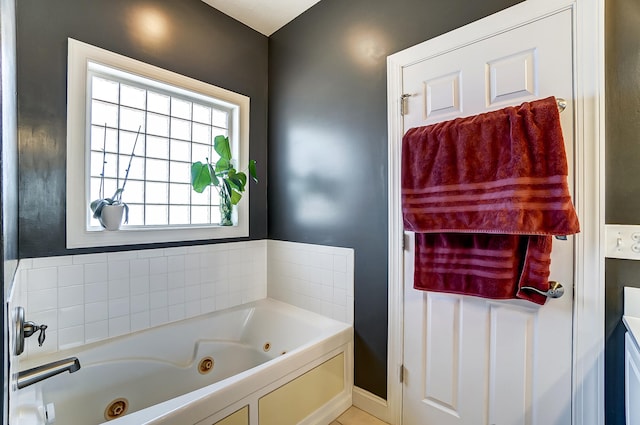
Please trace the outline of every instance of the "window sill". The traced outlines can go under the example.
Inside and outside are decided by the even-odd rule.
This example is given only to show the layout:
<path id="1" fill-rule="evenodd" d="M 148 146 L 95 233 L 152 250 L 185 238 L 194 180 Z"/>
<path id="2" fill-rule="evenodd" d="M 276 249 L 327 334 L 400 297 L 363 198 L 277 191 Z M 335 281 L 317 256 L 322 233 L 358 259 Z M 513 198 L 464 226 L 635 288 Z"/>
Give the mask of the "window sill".
<path id="1" fill-rule="evenodd" d="M 146 244 L 153 243 L 175 242 L 201 240 L 237 238 L 249 236 L 248 216 L 237 225 L 231 226 L 184 227 L 160 228 L 124 228 L 116 231 L 100 230 L 69 231 L 67 236 L 67 248 L 79 248 Z M 67 229 L 70 230 L 74 228 L 67 223 Z"/>

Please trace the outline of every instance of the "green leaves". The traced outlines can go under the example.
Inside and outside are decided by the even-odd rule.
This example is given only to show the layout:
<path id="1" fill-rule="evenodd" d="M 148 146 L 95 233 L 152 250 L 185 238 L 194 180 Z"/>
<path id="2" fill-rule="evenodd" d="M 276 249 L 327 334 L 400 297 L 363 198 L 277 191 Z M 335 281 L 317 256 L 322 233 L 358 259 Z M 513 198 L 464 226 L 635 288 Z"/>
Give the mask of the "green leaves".
<path id="1" fill-rule="evenodd" d="M 214 149 L 223 160 L 231 161 L 231 151 L 229 142 L 229 138 L 219 135 L 214 138 Z"/>
<path id="2" fill-rule="evenodd" d="M 191 181 L 193 189 L 198 193 L 202 193 L 206 187 L 212 184 L 212 175 L 210 171 L 210 167 L 208 163 L 204 164 L 199 161 L 192 164 L 191 171 Z"/>
<path id="3" fill-rule="evenodd" d="M 210 185 L 215 186 L 219 191 L 228 195 L 233 205 L 237 205 L 242 198 L 242 194 L 245 190 L 248 178 L 246 172 L 238 172 L 233 166 L 231 149 L 228 137 L 219 135 L 214 138 L 213 148 L 220 157 L 215 164 L 211 164 L 207 158 L 206 163 L 198 162 L 193 163 L 191 169 L 191 183 L 193 188 L 196 192 L 201 193 Z M 254 182 L 258 182 L 255 160 L 249 160 L 248 173 Z"/>
<path id="4" fill-rule="evenodd" d="M 242 195 L 238 192 L 234 190 L 231 193 L 231 202 L 233 205 L 237 205 L 241 199 Z"/>
<path id="5" fill-rule="evenodd" d="M 251 160 L 249 161 L 249 165 L 248 167 L 249 173 L 252 178 L 256 183 L 258 182 L 256 168 L 256 162 L 255 160 Z"/>

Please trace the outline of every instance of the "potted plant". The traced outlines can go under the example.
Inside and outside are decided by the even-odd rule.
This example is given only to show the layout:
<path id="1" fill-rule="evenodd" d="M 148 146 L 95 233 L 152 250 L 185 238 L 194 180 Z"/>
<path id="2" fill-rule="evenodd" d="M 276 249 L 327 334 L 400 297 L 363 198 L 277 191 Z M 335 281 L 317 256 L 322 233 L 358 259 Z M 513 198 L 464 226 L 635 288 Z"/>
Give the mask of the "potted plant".
<path id="1" fill-rule="evenodd" d="M 138 130 L 123 182 L 122 187 L 117 188 L 113 196 L 109 198 L 104 197 L 104 170 L 106 162 L 106 123 L 104 128 L 105 132 L 103 144 L 103 161 L 99 192 L 99 198 L 91 202 L 90 207 L 94 218 L 98 219 L 102 227 L 108 230 L 118 230 L 122 223 L 122 219 L 124 214 L 124 223 L 128 223 L 129 206 L 121 200 L 127 182 L 132 160 L 135 155 L 135 150 L 140 132 L 141 125 Z"/>
<path id="2" fill-rule="evenodd" d="M 237 205 L 241 199 L 247 182 L 247 175 L 243 172 L 238 172 L 233 165 L 231 151 L 228 137 L 219 135 L 214 138 L 214 150 L 220 157 L 218 161 L 214 164 L 210 163 L 207 157 L 205 164 L 199 161 L 192 164 L 191 171 L 191 181 L 193 189 L 200 194 L 210 185 L 214 187 L 218 192 L 220 200 L 220 210 L 221 216 L 220 225 L 225 226 L 233 226 L 232 217 L 233 205 Z M 251 178 L 257 183 L 256 164 L 255 160 L 249 160 L 248 171 Z"/>

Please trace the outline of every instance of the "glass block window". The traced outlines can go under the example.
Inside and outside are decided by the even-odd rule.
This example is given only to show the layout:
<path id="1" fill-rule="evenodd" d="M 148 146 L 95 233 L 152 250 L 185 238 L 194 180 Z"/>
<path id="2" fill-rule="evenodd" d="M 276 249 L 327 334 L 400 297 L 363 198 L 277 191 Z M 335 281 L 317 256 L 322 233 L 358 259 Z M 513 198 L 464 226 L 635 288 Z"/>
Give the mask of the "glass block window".
<path id="1" fill-rule="evenodd" d="M 214 164 L 218 159 L 211 142 L 219 135 L 228 137 L 236 169 L 245 171 L 249 163 L 249 127 L 250 97 L 70 38 L 68 42 L 67 89 L 66 243 L 68 248 L 97 247 L 171 242 L 186 243 L 197 240 L 225 239 L 249 236 L 249 191 L 247 186 L 240 201 L 233 209 L 233 226 L 220 226 L 219 199 L 214 187 L 199 194 L 191 188 L 191 163 L 208 159 Z M 93 200 L 112 197 L 117 189 L 123 186 L 128 171 L 128 176 L 121 200 L 129 206 L 129 221 L 116 231 L 105 230 L 92 215 L 90 204 Z M 101 176 L 105 178 L 101 189 Z"/>
<path id="2" fill-rule="evenodd" d="M 230 127 L 230 110 L 212 102 L 208 102 L 200 96 L 195 99 L 161 90 L 135 82 L 99 73 L 90 73 L 90 199 L 110 197 L 121 187 L 128 172 L 128 176 L 122 199 L 129 207 L 129 220 L 127 226 L 181 226 L 218 224 L 220 215 L 218 208 L 219 200 L 215 189 L 209 188 L 202 193 L 197 193 L 190 188 L 190 167 L 192 162 L 203 161 L 208 157 L 214 164 L 218 157 L 212 147 L 212 139 L 218 135 L 228 136 Z M 91 218 L 91 226 L 99 227 L 98 220 Z M 104 187 L 101 188 L 101 175 L 104 171 Z"/>

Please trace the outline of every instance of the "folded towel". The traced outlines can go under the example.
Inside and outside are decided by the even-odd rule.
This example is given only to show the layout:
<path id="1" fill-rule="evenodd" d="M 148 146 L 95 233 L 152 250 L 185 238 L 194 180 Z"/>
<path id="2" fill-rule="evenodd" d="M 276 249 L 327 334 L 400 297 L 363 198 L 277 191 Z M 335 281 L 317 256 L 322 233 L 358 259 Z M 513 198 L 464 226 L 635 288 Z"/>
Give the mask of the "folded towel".
<path id="1" fill-rule="evenodd" d="M 450 292 L 498 299 L 521 298 L 540 304 L 547 298 L 531 291 L 519 290 L 523 286 L 532 286 L 546 292 L 548 283 L 552 235 L 567 235 L 579 232 L 579 222 L 571 201 L 567 181 L 568 168 L 556 100 L 550 98 L 471 117 L 458 119 L 409 130 L 403 138 L 402 165 L 402 198 L 405 229 L 416 232 L 416 247 L 414 287 L 418 289 Z"/>
<path id="2" fill-rule="evenodd" d="M 551 97 L 546 99 L 466 118 L 461 118 L 424 127 L 410 129 L 403 138 L 402 159 L 402 198 L 405 229 L 417 232 L 457 232 L 554 235 L 567 235 L 579 232 L 579 222 L 570 198 L 567 182 L 568 167 L 556 101 Z"/>
<path id="3" fill-rule="evenodd" d="M 530 290 L 520 290 L 523 286 L 533 287 L 542 291 L 547 291 L 549 287 L 548 281 L 552 238 L 548 236 L 532 236 L 514 235 L 451 233 L 417 233 L 415 242 L 414 289 L 462 294 L 494 299 L 505 299 L 520 298 L 539 304 L 545 304 L 546 297 Z"/>

